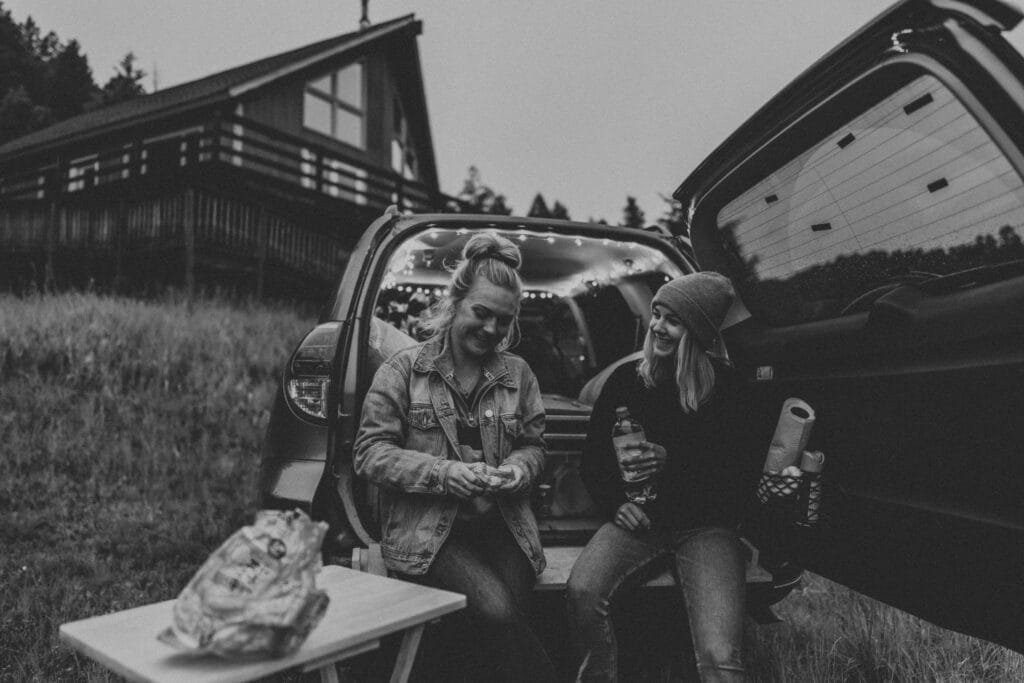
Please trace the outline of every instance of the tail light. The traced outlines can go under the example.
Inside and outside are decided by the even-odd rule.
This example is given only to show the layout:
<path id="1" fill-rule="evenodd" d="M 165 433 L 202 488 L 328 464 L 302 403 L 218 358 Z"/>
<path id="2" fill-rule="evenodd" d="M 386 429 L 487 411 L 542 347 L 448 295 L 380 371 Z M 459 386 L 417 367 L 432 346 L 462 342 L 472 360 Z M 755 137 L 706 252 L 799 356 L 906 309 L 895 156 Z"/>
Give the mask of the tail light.
<path id="1" fill-rule="evenodd" d="M 293 354 L 285 370 L 284 383 L 285 394 L 290 405 L 300 416 L 319 423 L 325 423 L 328 417 L 327 412 L 328 397 L 332 374 L 332 363 L 337 347 L 342 325 L 336 321 L 319 325 L 309 332 Z"/>

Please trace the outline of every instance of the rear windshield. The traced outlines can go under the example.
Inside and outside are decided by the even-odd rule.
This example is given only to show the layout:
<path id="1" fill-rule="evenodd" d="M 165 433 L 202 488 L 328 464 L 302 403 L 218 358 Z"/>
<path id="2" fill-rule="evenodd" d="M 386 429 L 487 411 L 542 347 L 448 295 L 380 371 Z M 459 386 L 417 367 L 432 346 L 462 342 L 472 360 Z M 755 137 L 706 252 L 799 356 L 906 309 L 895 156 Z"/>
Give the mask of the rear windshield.
<path id="1" fill-rule="evenodd" d="M 827 108 L 802 130 L 801 154 L 758 171 L 758 181 L 722 206 L 716 217 L 724 240 L 744 274 L 741 290 L 746 306 L 773 324 L 790 324 L 858 312 L 852 301 L 875 288 L 896 282 L 922 282 L 970 269 L 1024 259 L 1021 236 L 1024 223 L 1024 183 L 989 132 L 944 83 L 919 69 L 909 76 L 892 71 L 871 76 L 844 98 L 843 107 L 861 105 L 857 115 L 837 116 L 837 107 Z"/>

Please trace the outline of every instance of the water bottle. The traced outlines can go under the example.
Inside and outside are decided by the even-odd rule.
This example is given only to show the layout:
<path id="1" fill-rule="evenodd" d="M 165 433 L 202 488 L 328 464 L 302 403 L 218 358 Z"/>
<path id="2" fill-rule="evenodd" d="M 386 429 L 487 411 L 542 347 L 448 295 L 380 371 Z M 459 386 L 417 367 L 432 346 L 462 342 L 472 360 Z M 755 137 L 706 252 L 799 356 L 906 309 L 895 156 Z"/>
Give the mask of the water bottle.
<path id="1" fill-rule="evenodd" d="M 624 406 L 620 406 L 615 410 L 616 418 L 612 434 L 612 440 L 625 489 L 626 496 L 629 501 L 642 506 L 647 502 L 655 499 L 654 483 L 651 474 L 644 475 L 629 471 L 624 468 L 624 460 L 636 456 L 640 450 L 639 444 L 647 440 L 643 428 L 639 422 L 631 417 L 628 408 Z"/>

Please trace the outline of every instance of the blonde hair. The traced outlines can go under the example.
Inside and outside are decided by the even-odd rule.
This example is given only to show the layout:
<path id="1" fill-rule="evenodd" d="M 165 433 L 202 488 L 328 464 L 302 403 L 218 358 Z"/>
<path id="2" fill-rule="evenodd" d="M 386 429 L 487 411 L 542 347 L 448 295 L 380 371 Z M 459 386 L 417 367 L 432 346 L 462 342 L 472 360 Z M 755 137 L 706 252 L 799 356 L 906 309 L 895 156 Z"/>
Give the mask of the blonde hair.
<path id="1" fill-rule="evenodd" d="M 518 270 L 522 262 L 521 249 L 511 241 L 492 231 L 474 234 L 464 245 L 459 263 L 451 269 L 451 280 L 443 297 L 432 306 L 420 323 L 420 328 L 426 332 L 429 340 L 444 338 L 451 328 L 457 306 L 468 294 L 479 278 L 484 278 L 493 284 L 516 293 L 517 303 L 513 321 L 508 334 L 498 346 L 497 351 L 503 351 L 517 344 L 520 336 L 518 322 L 519 304 L 522 294 L 523 284 Z"/>
<path id="2" fill-rule="evenodd" d="M 665 358 L 655 356 L 653 334 L 649 327 L 643 345 L 643 357 L 638 367 L 638 373 L 647 388 L 672 382 L 678 388 L 680 405 L 684 413 L 696 412 L 701 404 L 709 398 L 715 386 L 716 376 L 711 356 L 688 330 L 684 330 L 672 358 Z M 723 342 L 719 339 L 716 343 L 715 355 L 727 360 L 727 355 Z"/>

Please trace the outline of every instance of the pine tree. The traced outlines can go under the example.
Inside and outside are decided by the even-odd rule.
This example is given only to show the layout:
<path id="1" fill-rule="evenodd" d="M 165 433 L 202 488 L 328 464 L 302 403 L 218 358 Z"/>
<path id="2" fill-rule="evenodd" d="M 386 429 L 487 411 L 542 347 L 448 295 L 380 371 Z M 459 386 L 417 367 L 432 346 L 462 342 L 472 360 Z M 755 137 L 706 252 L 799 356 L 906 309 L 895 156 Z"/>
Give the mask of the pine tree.
<path id="1" fill-rule="evenodd" d="M 627 203 L 623 211 L 623 221 L 620 225 L 633 228 L 642 229 L 645 224 L 645 215 L 636 202 L 636 198 L 632 196 L 627 196 Z"/>
<path id="2" fill-rule="evenodd" d="M 548 218 L 552 218 L 552 213 L 543 197 L 541 193 L 537 193 L 527 214 L 528 217 Z"/>
<path id="3" fill-rule="evenodd" d="M 80 50 L 79 42 L 72 40 L 61 48 L 48 63 L 44 75 L 47 99 L 45 100 L 52 112 L 55 120 L 62 120 L 82 113 L 98 102 L 98 93 L 87 58 Z"/>
<path id="4" fill-rule="evenodd" d="M 661 194 L 662 199 L 666 202 L 667 206 L 665 212 L 657 222 L 662 226 L 671 234 L 682 236 L 688 236 L 688 224 L 685 218 L 685 214 L 681 203 L 673 198 Z"/>
<path id="5" fill-rule="evenodd" d="M 119 63 L 119 70 L 115 68 L 115 74 L 102 88 L 102 103 L 106 105 L 115 104 L 119 102 L 130 100 L 146 93 L 142 81 L 147 74 L 140 69 L 135 68 L 134 64 L 136 57 L 132 52 L 128 52 Z"/>
<path id="6" fill-rule="evenodd" d="M 458 212 L 479 213 L 501 215 L 510 215 L 512 211 L 511 207 L 507 206 L 504 195 L 497 194 L 493 189 L 483 183 L 481 173 L 477 167 L 471 166 L 468 170 L 468 176 L 458 197 L 460 205 L 449 207 Z"/>

